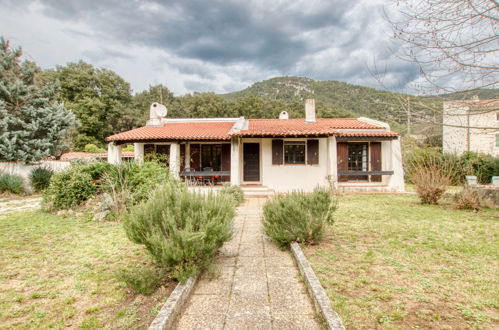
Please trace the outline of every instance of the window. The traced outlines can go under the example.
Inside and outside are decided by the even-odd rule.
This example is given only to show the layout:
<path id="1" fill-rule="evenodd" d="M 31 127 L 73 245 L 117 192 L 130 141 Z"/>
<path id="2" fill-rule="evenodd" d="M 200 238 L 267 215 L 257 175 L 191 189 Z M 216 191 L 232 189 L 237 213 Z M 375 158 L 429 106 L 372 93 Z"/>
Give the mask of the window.
<path id="1" fill-rule="evenodd" d="M 358 143 L 354 144 L 348 144 L 348 171 L 367 171 L 367 147 L 368 147 L 367 143 Z"/>
<path id="2" fill-rule="evenodd" d="M 201 144 L 201 169 L 211 168 L 215 171 L 220 171 L 221 169 L 222 148 L 220 144 Z"/>
<path id="3" fill-rule="evenodd" d="M 284 164 L 305 164 L 305 153 L 306 149 L 305 145 L 305 141 L 284 141 Z"/>

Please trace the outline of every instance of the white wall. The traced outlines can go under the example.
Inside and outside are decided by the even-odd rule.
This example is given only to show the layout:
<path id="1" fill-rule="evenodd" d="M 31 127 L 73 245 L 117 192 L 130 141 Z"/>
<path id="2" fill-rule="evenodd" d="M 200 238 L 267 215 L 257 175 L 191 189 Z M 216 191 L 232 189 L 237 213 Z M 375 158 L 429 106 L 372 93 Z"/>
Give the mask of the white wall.
<path id="1" fill-rule="evenodd" d="M 53 170 L 54 172 L 58 172 L 63 170 L 72 164 L 68 161 L 50 161 L 41 161 L 39 164 L 29 165 L 17 162 L 0 162 L 0 174 L 5 173 L 13 175 L 17 175 L 23 177 L 25 181 L 25 188 L 30 189 L 29 176 L 32 170 L 39 167 L 42 167 Z"/>
<path id="2" fill-rule="evenodd" d="M 260 142 L 260 149 L 261 153 L 260 166 L 261 184 L 269 187 L 277 192 L 288 192 L 294 190 L 312 191 L 315 187 L 328 185 L 327 177 L 328 173 L 328 163 L 327 138 L 318 138 L 319 142 L 319 165 L 272 165 L 272 138 L 265 138 L 263 139 L 243 139 L 243 142 Z M 307 139 L 292 138 L 282 140 L 303 141 Z"/>

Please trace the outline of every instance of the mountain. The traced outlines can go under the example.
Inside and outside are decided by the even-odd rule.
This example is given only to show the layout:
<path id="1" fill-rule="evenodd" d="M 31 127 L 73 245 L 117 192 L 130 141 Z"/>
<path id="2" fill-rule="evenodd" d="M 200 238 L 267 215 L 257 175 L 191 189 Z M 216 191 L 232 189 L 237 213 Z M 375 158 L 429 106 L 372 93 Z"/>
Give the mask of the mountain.
<path id="1" fill-rule="evenodd" d="M 428 123 L 439 123 L 443 100 L 471 98 L 465 93 L 457 93 L 428 97 L 423 97 L 380 90 L 373 88 L 336 81 L 318 81 L 304 77 L 286 76 L 272 78 L 264 81 L 258 82 L 243 90 L 221 95 L 227 100 L 236 100 L 252 96 L 260 97 L 265 99 L 280 100 L 294 104 L 299 103 L 303 104 L 303 100 L 307 98 L 315 98 L 319 109 L 317 115 L 321 116 L 320 109 L 327 109 L 322 112 L 329 113 L 328 109 L 333 109 L 335 113 L 347 114 L 353 117 L 364 116 L 388 122 L 397 130 L 405 134 L 410 126 L 411 133 L 420 133 L 428 128 Z M 481 98 L 499 98 L 498 89 L 476 91 L 473 95 L 477 95 Z"/>

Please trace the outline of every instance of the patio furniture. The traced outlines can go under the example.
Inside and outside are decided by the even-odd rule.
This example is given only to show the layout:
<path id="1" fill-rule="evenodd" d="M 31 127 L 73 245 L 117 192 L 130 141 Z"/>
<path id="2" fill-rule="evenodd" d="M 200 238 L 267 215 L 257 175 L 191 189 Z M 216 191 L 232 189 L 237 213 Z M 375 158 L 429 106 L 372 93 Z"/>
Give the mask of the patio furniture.
<path id="1" fill-rule="evenodd" d="M 466 181 L 467 185 L 476 185 L 478 184 L 477 179 L 477 177 L 475 176 L 466 176 Z"/>
<path id="2" fill-rule="evenodd" d="M 212 185 L 216 184 L 217 180 L 223 177 L 230 177 L 230 171 L 213 171 L 213 169 L 208 171 L 202 170 L 204 171 L 192 171 L 194 170 L 188 171 L 186 170 L 181 172 L 179 176 L 187 178 L 191 175 L 195 177 L 196 183 L 195 185 Z"/>

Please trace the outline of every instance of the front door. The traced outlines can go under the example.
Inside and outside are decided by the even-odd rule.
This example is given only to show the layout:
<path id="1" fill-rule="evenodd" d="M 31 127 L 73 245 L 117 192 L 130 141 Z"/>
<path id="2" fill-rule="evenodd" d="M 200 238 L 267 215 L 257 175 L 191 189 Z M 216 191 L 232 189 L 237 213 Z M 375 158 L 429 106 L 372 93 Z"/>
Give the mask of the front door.
<path id="1" fill-rule="evenodd" d="M 260 149 L 260 143 L 243 143 L 243 181 L 260 181 L 260 163 L 259 159 Z"/>

